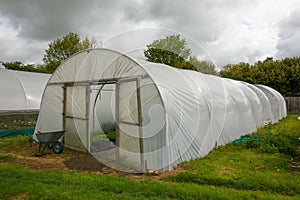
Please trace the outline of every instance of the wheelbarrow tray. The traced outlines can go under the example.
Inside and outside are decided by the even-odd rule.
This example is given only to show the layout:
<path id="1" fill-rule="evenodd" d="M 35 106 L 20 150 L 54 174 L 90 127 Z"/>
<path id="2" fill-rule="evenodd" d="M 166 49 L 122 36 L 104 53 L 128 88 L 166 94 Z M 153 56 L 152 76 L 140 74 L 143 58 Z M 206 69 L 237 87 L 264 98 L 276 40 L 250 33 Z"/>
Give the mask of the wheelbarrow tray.
<path id="1" fill-rule="evenodd" d="M 36 135 L 39 142 L 40 143 L 52 143 L 56 142 L 63 136 L 64 132 L 65 131 L 58 131 L 54 132 L 46 132 L 44 133 L 38 132 Z"/>
<path id="2" fill-rule="evenodd" d="M 59 154 L 63 152 L 64 147 L 63 143 L 58 140 L 63 136 L 63 135 L 65 131 L 56 131 L 54 132 L 39 132 L 36 134 L 38 141 L 36 141 L 39 145 L 39 150 L 37 154 L 36 155 L 38 156 L 43 155 L 44 151 L 46 148 L 47 147 L 50 149 L 52 149 L 54 153 Z"/>

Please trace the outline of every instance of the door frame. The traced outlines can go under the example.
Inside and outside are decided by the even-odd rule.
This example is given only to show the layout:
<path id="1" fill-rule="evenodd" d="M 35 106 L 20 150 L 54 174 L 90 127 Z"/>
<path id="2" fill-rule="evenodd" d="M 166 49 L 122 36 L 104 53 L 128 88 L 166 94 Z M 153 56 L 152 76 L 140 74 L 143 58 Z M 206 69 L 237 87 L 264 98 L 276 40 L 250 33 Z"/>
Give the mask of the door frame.
<path id="1" fill-rule="evenodd" d="M 90 123 L 89 125 L 90 117 L 90 103 L 89 105 L 90 97 L 90 84 L 86 83 L 81 83 L 73 82 L 71 83 L 64 83 L 63 87 L 62 85 L 63 91 L 63 108 L 62 117 L 63 121 L 62 126 L 63 124 L 63 130 L 66 131 L 66 120 L 67 118 L 71 118 L 79 120 L 85 120 L 86 124 L 86 144 L 83 144 L 86 149 L 90 149 Z M 67 115 L 67 107 L 66 105 L 68 97 L 67 92 L 67 88 L 72 88 L 76 87 L 85 87 L 85 109 L 84 117 L 80 117 L 72 115 Z M 66 139 L 66 138 L 64 135 L 64 143 Z"/>
<path id="2" fill-rule="evenodd" d="M 142 109 L 141 100 L 141 76 L 136 76 L 134 77 L 122 78 L 117 81 L 116 84 L 116 106 L 115 110 L 116 118 L 116 144 L 119 148 L 120 144 L 120 140 L 119 142 L 120 135 L 120 131 L 119 124 L 126 124 L 136 126 L 138 126 L 139 143 L 140 154 L 141 172 L 145 172 L 146 171 L 145 167 L 144 150 L 143 129 Z M 119 111 L 120 95 L 119 97 L 120 84 L 124 83 L 128 83 L 129 82 L 135 82 L 136 86 L 136 93 L 138 122 L 137 123 L 131 122 L 122 121 L 119 119 L 119 115 L 120 115 Z M 117 151 L 117 160 L 119 160 L 119 151 Z"/>
<path id="3" fill-rule="evenodd" d="M 85 116 L 86 124 L 86 140 L 87 142 L 86 147 L 90 152 L 90 113 L 91 109 L 90 104 L 91 86 L 96 85 L 115 84 L 116 88 L 115 95 L 115 105 L 116 127 L 116 144 L 119 148 L 119 138 L 120 134 L 119 125 L 121 123 L 127 123 L 129 122 L 119 121 L 119 105 L 120 101 L 119 90 L 119 85 L 126 82 L 135 82 L 136 84 L 137 105 L 138 109 L 138 123 L 131 125 L 135 125 L 139 127 L 139 144 L 140 150 L 141 172 L 145 172 L 146 170 L 144 155 L 143 125 L 142 113 L 141 96 L 141 82 L 142 76 L 138 74 L 138 76 L 115 78 L 100 79 L 84 81 L 61 82 L 53 83 L 48 84 L 51 85 L 60 85 L 63 90 L 63 98 L 62 103 L 63 101 L 62 114 L 62 127 L 65 132 L 66 130 L 66 120 L 69 116 L 66 115 L 67 90 L 67 87 L 86 86 L 85 92 L 86 110 Z M 116 156 L 119 161 L 119 151 L 117 150 Z M 64 139 L 65 141 L 65 136 Z"/>

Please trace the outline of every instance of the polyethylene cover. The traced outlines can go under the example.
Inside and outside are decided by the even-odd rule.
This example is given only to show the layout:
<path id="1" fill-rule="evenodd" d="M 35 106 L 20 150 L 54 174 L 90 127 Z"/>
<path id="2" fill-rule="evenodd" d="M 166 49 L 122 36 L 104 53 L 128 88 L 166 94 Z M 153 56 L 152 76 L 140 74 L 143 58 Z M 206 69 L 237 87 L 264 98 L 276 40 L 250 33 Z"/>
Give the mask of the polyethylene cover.
<path id="1" fill-rule="evenodd" d="M 33 110 L 37 111 L 39 110 L 43 92 L 45 88 L 46 84 L 50 77 L 50 75 L 48 74 L 35 73 L 19 71 L 8 70 L 4 69 L 0 69 L 0 82 L 1 80 L 0 89 L 1 96 L 0 101 L 0 112 L 9 112 L 28 111 Z"/>
<path id="2" fill-rule="evenodd" d="M 265 86 L 258 86 L 188 70 L 181 70 L 162 64 L 152 63 L 141 60 L 136 60 L 120 53 L 106 49 L 91 49 L 76 54 L 65 61 L 54 73 L 47 84 L 42 101 L 41 109 L 36 128 L 35 134 L 46 132 L 65 130 L 65 146 L 79 150 L 86 150 L 102 162 L 119 170 L 144 172 L 151 169 L 163 171 L 172 169 L 179 163 L 207 155 L 215 146 L 224 145 L 233 141 L 243 135 L 248 134 L 269 123 L 274 123 L 286 116 L 286 111 L 284 99 L 277 91 Z M 108 132 L 116 130 L 116 141 L 111 141 L 106 138 Z"/>

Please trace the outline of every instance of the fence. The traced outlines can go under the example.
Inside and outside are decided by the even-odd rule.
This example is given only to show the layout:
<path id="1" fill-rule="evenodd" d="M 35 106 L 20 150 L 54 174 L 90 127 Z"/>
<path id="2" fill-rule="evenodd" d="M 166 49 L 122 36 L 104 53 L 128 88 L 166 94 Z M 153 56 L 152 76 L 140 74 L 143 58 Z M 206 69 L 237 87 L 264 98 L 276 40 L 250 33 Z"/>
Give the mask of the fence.
<path id="1" fill-rule="evenodd" d="M 286 102 L 287 109 L 287 113 L 300 114 L 300 97 L 284 97 Z"/>

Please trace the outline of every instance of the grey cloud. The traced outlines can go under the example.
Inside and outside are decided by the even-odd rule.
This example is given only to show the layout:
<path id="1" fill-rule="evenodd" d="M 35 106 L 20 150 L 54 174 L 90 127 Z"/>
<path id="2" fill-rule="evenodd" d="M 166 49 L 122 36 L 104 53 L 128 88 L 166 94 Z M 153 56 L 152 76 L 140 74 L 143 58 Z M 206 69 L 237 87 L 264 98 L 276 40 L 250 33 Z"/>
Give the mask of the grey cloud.
<path id="1" fill-rule="evenodd" d="M 45 49 L 47 48 L 47 43 L 70 32 L 75 32 L 83 36 L 94 37 L 115 31 L 119 31 L 126 28 L 127 23 L 121 20 L 123 13 L 124 4 L 130 3 L 130 1 L 122 1 L 112 0 L 108 1 L 104 0 L 91 0 L 87 1 L 77 0 L 16 0 L 0 0 L 0 27 L 1 31 L 0 38 L 0 60 L 10 61 L 19 60 L 26 63 L 40 63 Z"/>
<path id="2" fill-rule="evenodd" d="M 62 1 L 58 0 L 23 0 L 21 1 L 17 0 L 1 1 L 0 13 L 9 18 L 14 27 L 19 30 L 20 37 L 38 40 L 51 40 L 59 36 L 65 35 L 69 32 L 75 32 L 80 33 L 84 32 L 89 28 L 89 24 L 92 26 L 98 24 L 99 26 L 108 25 L 107 21 L 112 20 L 116 17 L 118 12 L 113 12 L 118 9 L 116 1 L 102 1 L 92 0 L 88 1 L 76 0 L 66 0 Z"/>
<path id="3" fill-rule="evenodd" d="M 265 21 L 258 12 L 263 12 L 260 9 L 267 7 L 259 0 L 246 0 L 242 1 L 236 0 L 204 0 L 198 1 L 194 0 L 180 1 L 176 1 L 168 0 L 164 1 L 158 0 L 147 0 L 141 5 L 137 4 L 128 6 L 125 14 L 126 20 L 130 20 L 135 22 L 146 21 L 155 21 L 159 27 L 171 28 L 183 34 L 193 38 L 205 48 L 210 56 L 217 65 L 221 67 L 228 63 L 247 62 L 252 63 L 265 56 L 266 52 L 262 48 L 271 48 L 265 44 L 250 46 L 254 39 L 250 36 L 254 30 L 253 26 L 257 26 L 258 20 Z M 259 35 L 253 34 L 254 37 L 259 37 Z"/>
<path id="4" fill-rule="evenodd" d="M 300 56 L 300 47 L 299 43 L 300 39 L 300 7 L 298 7 L 292 12 L 291 12 L 289 16 L 281 21 L 279 25 L 279 30 L 278 35 L 279 39 L 277 45 L 276 44 L 277 51 L 276 58 L 281 58 L 279 59 L 286 57 Z"/>
<path id="5" fill-rule="evenodd" d="M 128 20 L 139 21 L 143 21 L 147 20 L 156 21 L 159 26 L 174 29 L 190 35 L 200 42 L 212 42 L 218 40 L 222 34 L 222 31 L 233 21 L 237 20 L 240 16 L 232 15 L 240 10 L 248 10 L 255 9 L 255 6 L 260 0 L 246 0 L 242 1 L 236 0 L 226 0 L 222 1 L 218 0 L 203 0 L 199 1 L 195 0 L 178 1 L 166 0 L 147 0 L 142 4 L 129 5 L 126 10 L 125 16 Z"/>
<path id="6" fill-rule="evenodd" d="M 127 9 L 126 16 L 128 20 L 138 21 L 149 20 L 155 21 L 160 26 L 174 29 L 183 33 L 187 33 L 194 37 L 197 36 L 196 40 L 207 41 L 211 41 L 217 39 L 219 36 L 226 23 L 220 23 L 221 15 L 219 8 L 208 1 L 174 1 L 168 0 L 164 1 L 156 0 L 146 1 L 140 6 L 136 5 L 132 6 Z M 222 18 L 222 22 L 226 22 L 226 18 Z"/>
<path id="7" fill-rule="evenodd" d="M 300 47 L 299 43 L 300 39 L 300 30 L 299 30 L 291 36 L 285 39 L 280 39 L 276 47 L 278 50 L 276 56 L 276 58 L 280 58 L 279 59 L 287 57 L 299 57 L 300 55 Z"/>
<path id="8" fill-rule="evenodd" d="M 268 42 L 263 42 L 265 38 L 276 36 L 277 29 L 271 24 L 277 22 L 284 13 L 277 13 L 288 3 L 283 0 L 277 1 L 281 4 L 276 4 L 271 0 L 196 0 L 177 1 L 167 0 L 130 0 L 126 1 L 108 0 L 91 0 L 87 1 L 75 0 L 0 0 L 0 28 L 9 26 L 10 31 L 0 35 L 0 50 L 2 54 L 0 60 L 6 55 L 14 60 L 23 56 L 23 60 L 34 60 L 41 59 L 41 55 L 47 47 L 47 42 L 71 32 L 76 32 L 83 36 L 99 36 L 103 39 L 109 38 L 118 33 L 136 28 L 142 28 L 148 25 L 172 29 L 194 39 L 203 46 L 220 66 L 227 64 L 234 61 L 239 62 L 243 61 L 250 62 L 274 52 L 276 38 L 268 39 Z M 288 53 L 299 52 L 297 46 L 293 45 L 298 38 L 298 27 L 300 16 L 295 11 L 293 17 L 287 18 L 279 24 L 280 31 L 278 35 L 279 41 L 277 45 L 278 55 L 291 55 Z M 142 41 L 150 41 L 146 33 L 133 37 L 120 39 L 112 46 L 123 45 L 122 49 L 132 48 L 132 43 L 142 48 Z M 20 47 L 29 51 L 19 52 Z M 9 38 L 5 34 L 12 34 L 13 29 L 13 35 Z M 9 41 L 12 45 L 5 46 Z M 271 14 L 266 14 L 268 8 Z M 260 42 L 255 42 L 256 38 Z M 290 8 L 286 7 L 285 11 Z"/>

